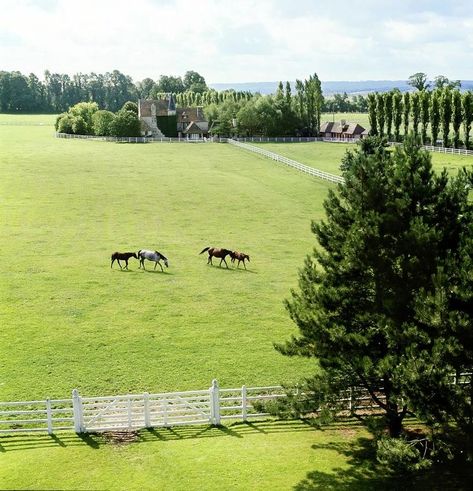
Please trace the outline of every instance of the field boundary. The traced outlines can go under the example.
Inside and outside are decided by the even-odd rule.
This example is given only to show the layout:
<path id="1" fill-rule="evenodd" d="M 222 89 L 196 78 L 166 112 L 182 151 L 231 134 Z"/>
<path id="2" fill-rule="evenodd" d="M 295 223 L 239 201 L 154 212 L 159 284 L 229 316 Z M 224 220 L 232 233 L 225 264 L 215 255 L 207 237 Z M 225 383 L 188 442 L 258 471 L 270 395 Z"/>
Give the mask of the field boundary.
<path id="1" fill-rule="evenodd" d="M 24 432 L 46 432 L 51 435 L 58 431 L 74 431 L 80 433 L 127 430 L 136 430 L 146 428 L 204 424 L 219 425 L 225 420 L 237 420 L 242 421 L 269 416 L 269 413 L 258 411 L 254 404 L 277 400 L 286 396 L 281 386 L 253 387 L 243 386 L 239 388 L 220 388 L 216 379 L 209 389 L 178 392 L 159 393 L 153 394 L 147 393 L 110 396 L 82 397 L 77 389 L 73 389 L 71 399 L 53 399 L 0 403 L 0 433 L 5 434 Z"/>
<path id="2" fill-rule="evenodd" d="M 335 183 L 344 183 L 344 178 L 340 176 L 332 174 L 310 167 L 306 165 L 273 152 L 270 152 L 259 147 L 231 139 L 227 139 L 228 143 L 237 147 L 262 155 L 275 161 L 283 163 L 300 171 L 311 175 L 315 177 Z"/>

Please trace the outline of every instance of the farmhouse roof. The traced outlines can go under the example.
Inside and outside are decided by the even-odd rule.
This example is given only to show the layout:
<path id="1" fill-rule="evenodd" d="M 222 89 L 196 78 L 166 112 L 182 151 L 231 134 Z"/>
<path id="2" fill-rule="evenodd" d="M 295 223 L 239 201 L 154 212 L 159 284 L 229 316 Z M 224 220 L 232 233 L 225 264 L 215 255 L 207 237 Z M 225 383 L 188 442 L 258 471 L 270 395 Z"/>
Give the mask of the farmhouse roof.
<path id="1" fill-rule="evenodd" d="M 139 99 L 139 117 L 152 117 L 152 107 L 154 103 L 156 111 L 156 116 L 168 116 L 168 105 L 169 103 L 167 99 L 151 100 Z"/>
<path id="2" fill-rule="evenodd" d="M 200 134 L 204 133 L 204 131 L 195 121 L 191 121 L 189 125 L 185 128 L 184 133 L 187 134 Z"/>
<path id="3" fill-rule="evenodd" d="M 187 108 L 179 108 L 176 110 L 177 118 L 177 123 L 184 123 L 194 121 L 207 121 L 203 113 L 203 107 L 189 107 Z"/>

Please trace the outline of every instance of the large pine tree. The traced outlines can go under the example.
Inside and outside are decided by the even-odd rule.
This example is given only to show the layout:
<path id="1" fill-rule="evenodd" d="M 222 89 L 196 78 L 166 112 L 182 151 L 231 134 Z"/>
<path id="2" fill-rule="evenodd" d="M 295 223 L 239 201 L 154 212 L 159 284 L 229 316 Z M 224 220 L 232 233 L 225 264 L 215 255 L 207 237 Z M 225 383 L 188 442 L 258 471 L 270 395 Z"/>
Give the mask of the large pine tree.
<path id="1" fill-rule="evenodd" d="M 316 392 L 316 404 L 330 403 L 344 390 L 352 386 L 363 387 L 384 412 L 391 436 L 400 436 L 403 418 L 411 411 L 420 410 L 424 415 L 445 411 L 444 399 L 412 384 L 425 380 L 423 373 L 438 367 L 443 375 L 429 379 L 425 390 L 433 391 L 437 380 L 441 389 L 451 372 L 472 368 L 473 350 L 463 352 L 458 349 L 463 342 L 471 343 L 467 327 L 468 317 L 465 306 L 472 298 L 473 285 L 465 258 L 473 240 L 472 205 L 468 201 L 468 187 L 471 183 L 471 174 L 464 172 L 456 178 L 448 178 L 446 174 L 437 175 L 433 172 L 429 154 L 420 150 L 413 138 L 408 138 L 404 145 L 392 152 L 368 139 L 359 150 L 347 154 L 343 163 L 345 183 L 340 185 L 337 192 L 330 191 L 325 203 L 326 221 L 311 223 L 318 244 L 300 272 L 299 289 L 286 304 L 291 317 L 299 328 L 300 334 L 276 349 L 289 356 L 298 355 L 317 358 L 321 369 L 308 385 Z M 435 304 L 436 295 L 449 285 L 456 291 L 448 296 L 450 303 Z M 464 310 L 443 325 L 437 316 L 452 314 L 455 302 Z M 416 364 L 417 350 L 422 351 L 422 365 Z"/>

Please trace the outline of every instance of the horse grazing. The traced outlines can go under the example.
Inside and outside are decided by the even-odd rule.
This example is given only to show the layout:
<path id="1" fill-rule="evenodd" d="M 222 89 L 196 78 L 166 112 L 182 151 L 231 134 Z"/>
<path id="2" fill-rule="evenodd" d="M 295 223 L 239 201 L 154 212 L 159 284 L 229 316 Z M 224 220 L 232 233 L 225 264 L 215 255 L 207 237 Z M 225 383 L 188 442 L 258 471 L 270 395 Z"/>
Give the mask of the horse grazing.
<path id="1" fill-rule="evenodd" d="M 245 260 L 249 260 L 247 261 L 250 262 L 250 258 L 249 255 L 243 253 L 238 251 L 234 251 L 230 253 L 231 258 L 231 262 L 234 263 L 236 259 L 238 262 L 237 267 L 239 267 L 240 262 L 243 262 L 243 264 L 246 270 Z"/>
<path id="2" fill-rule="evenodd" d="M 146 259 L 150 261 L 155 262 L 155 266 L 154 269 L 156 269 L 156 266 L 159 264 L 162 271 L 164 270 L 160 262 L 162 259 L 166 267 L 169 267 L 168 260 L 166 257 L 157 251 L 145 250 L 138 250 L 138 258 L 140 262 L 140 269 L 142 265 L 145 271 L 144 260 Z"/>
<path id="3" fill-rule="evenodd" d="M 132 257 L 138 259 L 138 258 L 135 252 L 114 252 L 111 256 L 111 269 L 116 259 L 121 270 L 122 268 L 120 261 L 120 260 L 124 260 L 125 262 L 125 269 L 128 269 L 128 260 Z"/>
<path id="4" fill-rule="evenodd" d="M 226 256 L 232 253 L 232 251 L 227 249 L 222 248 L 218 248 L 206 247 L 198 254 L 201 254 L 207 251 L 208 251 L 208 255 L 209 255 L 207 264 L 210 264 L 209 263 L 213 265 L 212 261 L 212 257 L 216 257 L 221 259 L 219 265 L 220 266 L 221 266 L 222 261 L 223 261 L 228 269 L 228 265 L 225 259 Z"/>

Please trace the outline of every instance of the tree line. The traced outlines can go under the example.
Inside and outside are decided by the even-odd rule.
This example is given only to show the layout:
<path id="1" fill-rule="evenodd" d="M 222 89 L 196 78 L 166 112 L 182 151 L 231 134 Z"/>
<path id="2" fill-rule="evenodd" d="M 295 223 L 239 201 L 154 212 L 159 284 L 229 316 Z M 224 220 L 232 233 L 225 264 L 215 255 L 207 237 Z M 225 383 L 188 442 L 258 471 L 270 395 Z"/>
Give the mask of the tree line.
<path id="1" fill-rule="evenodd" d="M 134 83 L 131 77 L 116 70 L 102 74 L 91 73 L 87 74 L 77 73 L 71 77 L 67 74 L 53 73 L 47 70 L 44 73 L 44 80 L 40 80 L 35 74 L 31 73 L 27 76 L 17 71 L 0 71 L 0 112 L 35 113 L 43 112 L 50 113 L 60 113 L 80 102 L 96 102 L 100 108 L 114 112 L 119 110 L 126 101 L 135 101 L 140 98 L 155 98 L 158 93 L 179 93 L 188 91 L 196 94 L 200 94 L 208 90 L 204 77 L 194 71 L 187 71 L 183 78 L 163 75 L 156 81 L 146 77 L 143 81 Z"/>
<path id="2" fill-rule="evenodd" d="M 470 133 L 473 117 L 473 91 L 460 92 L 460 81 L 450 81 L 444 76 L 437 76 L 432 87 L 427 83 L 425 74 L 419 73 L 410 77 L 409 82 L 417 91 L 402 93 L 397 89 L 384 93 L 372 93 L 368 95 L 368 112 L 371 129 L 369 134 L 383 136 L 396 141 L 401 141 L 410 131 L 425 145 L 430 144 L 435 145 L 439 143 L 446 146 L 471 148 Z"/>

